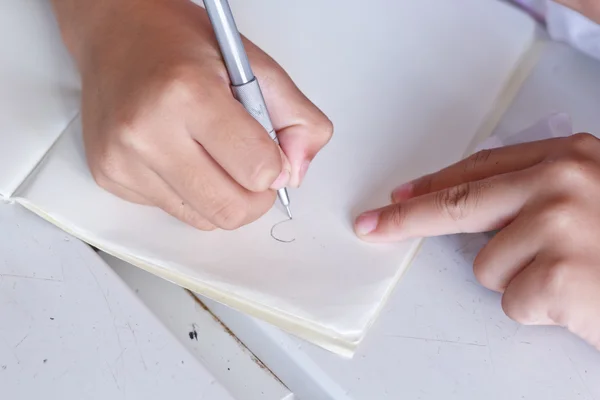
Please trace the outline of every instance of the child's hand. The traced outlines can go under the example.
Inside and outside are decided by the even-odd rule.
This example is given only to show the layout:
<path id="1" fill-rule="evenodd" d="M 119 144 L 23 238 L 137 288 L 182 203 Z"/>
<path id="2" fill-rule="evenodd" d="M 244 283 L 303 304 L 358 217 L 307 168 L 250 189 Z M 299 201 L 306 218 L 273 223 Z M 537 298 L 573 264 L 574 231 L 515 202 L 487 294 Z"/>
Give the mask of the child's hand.
<path id="1" fill-rule="evenodd" d="M 478 232 L 502 229 L 481 251 L 474 262 L 474 271 L 477 278 L 485 287 L 503 293 L 502 305 L 508 316 L 524 324 L 554 324 L 563 326 L 600 348 L 600 225 L 600 140 L 589 134 L 578 134 L 566 138 L 552 139 L 479 152 L 469 158 L 436 173 L 423 177 L 396 190 L 392 196 L 394 204 L 362 215 L 357 219 L 355 228 L 358 235 L 367 241 L 380 242 L 464 232 Z"/>
<path id="2" fill-rule="evenodd" d="M 273 189 L 300 184 L 311 160 L 331 137 L 331 123 L 298 89 L 278 64 L 249 41 L 245 41 L 245 47 L 262 90 L 284 154 L 263 129 L 233 97 L 227 73 L 205 10 L 188 0 L 87 0 L 69 1 L 53 0 L 66 43 L 77 61 L 83 79 L 82 106 L 83 132 L 88 162 L 95 180 L 107 190 L 130 201 L 157 206 L 190 225 L 207 230 L 215 228 L 234 229 L 255 220 L 271 207 L 276 195 Z"/>

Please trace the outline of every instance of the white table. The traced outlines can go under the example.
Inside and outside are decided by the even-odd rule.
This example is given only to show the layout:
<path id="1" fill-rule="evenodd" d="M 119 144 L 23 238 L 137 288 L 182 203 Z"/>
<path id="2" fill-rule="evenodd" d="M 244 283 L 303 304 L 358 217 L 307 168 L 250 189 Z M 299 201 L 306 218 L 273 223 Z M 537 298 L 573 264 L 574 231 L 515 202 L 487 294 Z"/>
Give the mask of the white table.
<path id="1" fill-rule="evenodd" d="M 234 400 L 199 360 L 186 350 L 89 246 L 73 238 L 19 206 L 0 202 L 0 398 L 9 400 L 18 399 L 154 399 L 177 398 L 221 400 Z"/>
<path id="2" fill-rule="evenodd" d="M 294 398 L 292 394 L 267 367 L 250 352 L 229 329 L 224 327 L 216 317 L 205 309 L 205 305 L 190 292 L 107 254 L 100 255 L 134 291 L 144 303 L 184 345 L 188 351 L 202 361 L 219 382 L 223 384 L 237 400 L 290 400 Z M 190 330 L 198 332 L 198 336 L 193 338 L 189 337 Z"/>

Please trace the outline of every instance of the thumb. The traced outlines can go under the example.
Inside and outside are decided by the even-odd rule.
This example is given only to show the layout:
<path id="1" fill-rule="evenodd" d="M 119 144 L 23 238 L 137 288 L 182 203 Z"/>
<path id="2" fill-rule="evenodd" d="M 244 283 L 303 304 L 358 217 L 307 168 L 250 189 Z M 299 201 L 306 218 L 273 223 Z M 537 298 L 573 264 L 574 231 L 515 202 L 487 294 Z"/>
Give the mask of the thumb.
<path id="1" fill-rule="evenodd" d="M 311 162 L 318 153 L 331 139 L 333 132 L 333 126 L 331 122 L 309 99 L 304 96 L 287 76 L 281 77 L 270 83 L 265 91 L 265 98 L 280 145 L 291 165 L 291 175 L 289 183 L 290 187 L 299 187 L 306 174 Z"/>
<path id="2" fill-rule="evenodd" d="M 289 126 L 277 131 L 281 147 L 288 159 L 291 166 L 291 175 L 289 183 L 290 187 L 299 187 L 304 179 L 312 161 L 321 149 L 325 146 L 332 136 L 332 129 L 329 120 L 324 120 Z"/>
<path id="3" fill-rule="evenodd" d="M 263 93 L 273 126 L 276 130 L 280 145 L 291 165 L 290 187 L 299 187 L 309 167 L 310 163 L 317 154 L 331 139 L 333 132 L 333 124 L 318 107 L 314 104 L 301 92 L 288 75 L 278 64 L 250 42 L 246 42 L 249 56 L 255 68 L 255 72 Z"/>

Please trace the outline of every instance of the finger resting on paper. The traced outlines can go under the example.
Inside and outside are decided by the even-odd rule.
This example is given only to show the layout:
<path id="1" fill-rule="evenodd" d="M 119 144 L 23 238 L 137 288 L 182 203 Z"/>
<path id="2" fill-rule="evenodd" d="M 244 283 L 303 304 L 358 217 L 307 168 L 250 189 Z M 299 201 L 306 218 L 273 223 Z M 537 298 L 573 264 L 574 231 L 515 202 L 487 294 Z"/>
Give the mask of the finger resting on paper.
<path id="1" fill-rule="evenodd" d="M 528 198 L 526 184 L 530 179 L 523 173 L 514 173 L 489 178 L 479 181 L 465 183 L 411 199 L 363 214 L 356 221 L 355 228 L 358 235 L 368 241 L 394 241 L 407 239 L 413 237 L 426 237 L 457 233 L 485 231 L 497 229 L 505 225 L 515 217 Z"/>

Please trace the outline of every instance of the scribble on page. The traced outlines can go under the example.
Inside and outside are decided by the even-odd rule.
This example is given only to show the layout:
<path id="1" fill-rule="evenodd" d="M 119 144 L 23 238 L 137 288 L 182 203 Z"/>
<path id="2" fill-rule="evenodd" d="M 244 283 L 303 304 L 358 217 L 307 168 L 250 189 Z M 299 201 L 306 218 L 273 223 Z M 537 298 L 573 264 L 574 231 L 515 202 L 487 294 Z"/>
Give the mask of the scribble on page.
<path id="1" fill-rule="evenodd" d="M 289 239 L 284 239 L 280 237 L 276 234 L 277 228 L 284 223 L 292 221 L 292 219 L 286 218 L 286 219 L 279 222 L 273 225 L 270 232 L 271 237 L 277 241 L 283 243 L 291 243 L 295 241 L 297 239 L 293 238 L 288 240 Z"/>

